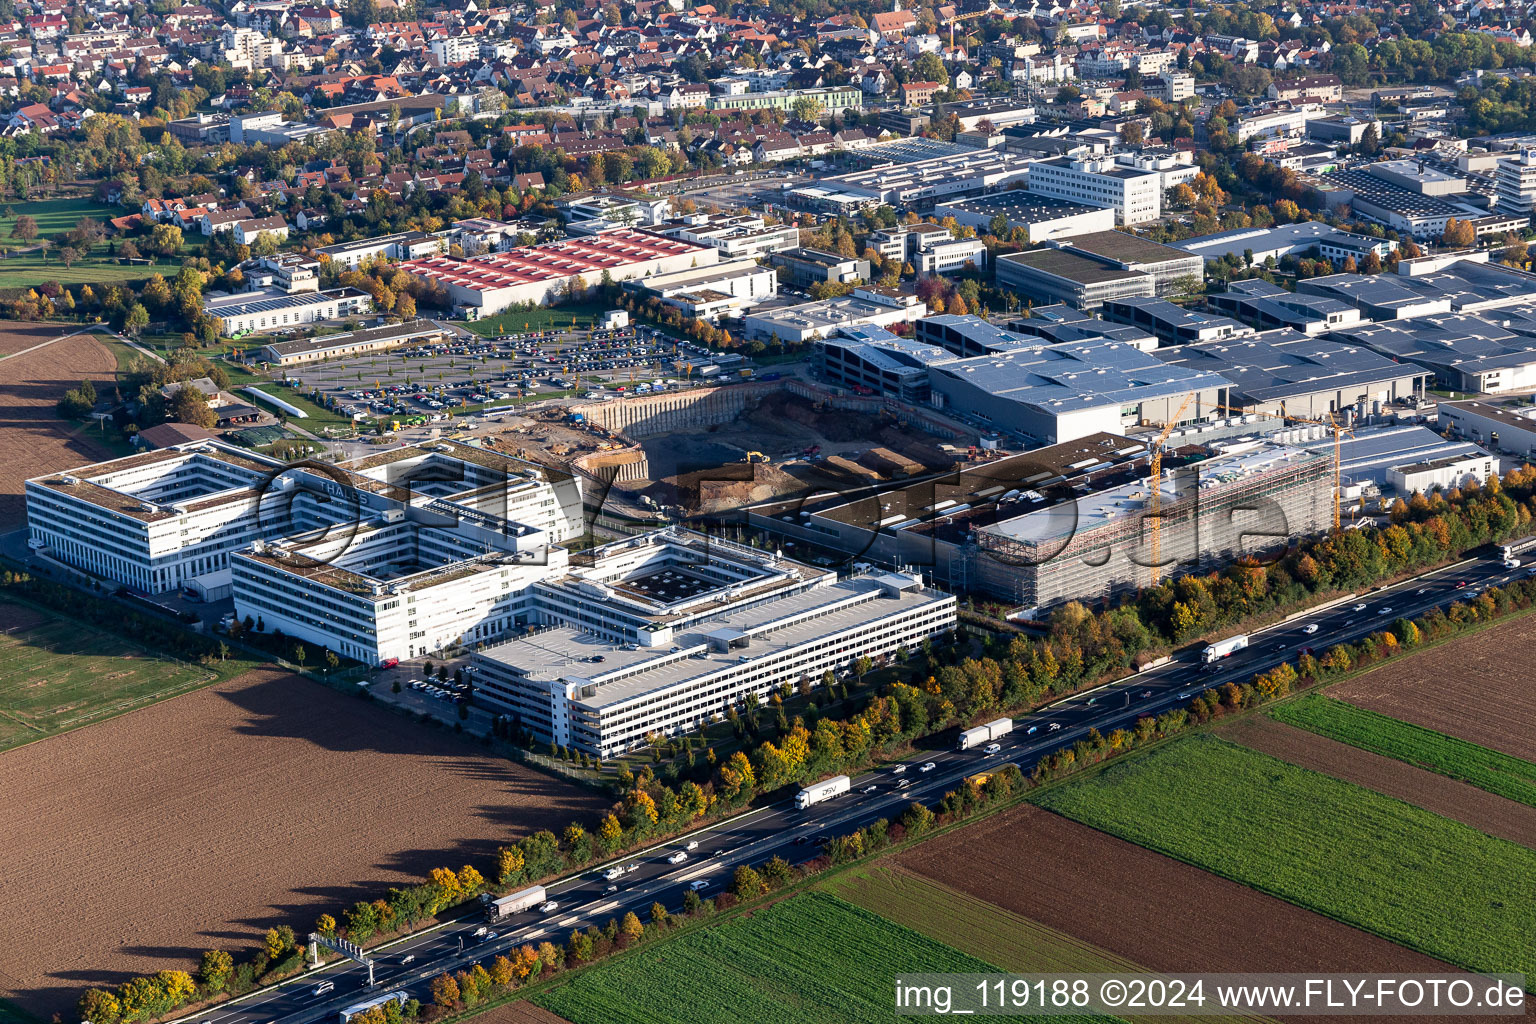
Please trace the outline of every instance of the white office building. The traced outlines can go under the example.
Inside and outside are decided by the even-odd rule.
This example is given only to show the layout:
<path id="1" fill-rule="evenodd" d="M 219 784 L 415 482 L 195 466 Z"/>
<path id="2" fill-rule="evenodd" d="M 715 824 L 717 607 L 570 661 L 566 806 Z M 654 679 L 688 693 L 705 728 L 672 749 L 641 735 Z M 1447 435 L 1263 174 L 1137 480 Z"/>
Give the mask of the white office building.
<path id="1" fill-rule="evenodd" d="M 1498 205 L 1502 211 L 1529 216 L 1536 205 L 1536 148 L 1526 148 L 1513 155 L 1500 158 L 1495 169 L 1495 185 Z"/>
<path id="2" fill-rule="evenodd" d="M 288 465 L 215 442 L 200 441 L 27 481 L 28 515 L 33 549 L 83 571 L 154 594 L 218 582 L 233 589 L 236 615 L 366 662 L 416 656 L 448 646 L 485 641 L 527 622 L 520 605 L 530 584 L 565 562 L 560 542 L 581 535 L 584 525 L 579 481 L 505 456 L 453 442 L 395 449 L 341 466 Z"/>
<path id="3" fill-rule="evenodd" d="M 1029 167 L 1028 192 L 1093 207 L 1114 209 L 1118 223 L 1129 225 L 1155 220 L 1161 216 L 1162 174 L 1157 170 L 1125 166 L 1111 157 L 1077 158 L 1063 156 L 1036 162 Z"/>
<path id="4" fill-rule="evenodd" d="M 648 737 L 691 731 L 754 694 L 764 698 L 783 685 L 818 684 L 826 671 L 844 669 L 863 655 L 879 660 L 954 627 L 956 600 L 903 573 L 863 574 L 839 581 L 834 573 L 688 531 L 667 530 L 596 548 L 583 565 L 534 585 L 531 612 L 546 628 L 474 655 L 476 699 L 504 711 L 539 738 L 604 758 L 644 743 Z"/>

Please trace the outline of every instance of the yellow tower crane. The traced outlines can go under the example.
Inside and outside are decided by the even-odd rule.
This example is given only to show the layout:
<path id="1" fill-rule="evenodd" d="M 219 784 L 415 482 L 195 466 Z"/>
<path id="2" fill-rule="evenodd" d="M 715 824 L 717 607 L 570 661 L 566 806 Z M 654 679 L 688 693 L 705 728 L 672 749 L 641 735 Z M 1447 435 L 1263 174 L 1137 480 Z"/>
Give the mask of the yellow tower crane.
<path id="1" fill-rule="evenodd" d="M 1149 484 L 1149 512 L 1151 524 L 1151 539 L 1150 580 L 1153 587 L 1158 585 L 1161 573 L 1161 535 L 1159 509 L 1163 446 L 1194 396 L 1192 392 L 1186 394 L 1177 409 L 1153 443 Z"/>
<path id="2" fill-rule="evenodd" d="M 1336 534 L 1341 530 L 1342 520 L 1341 440 L 1344 435 L 1355 436 L 1353 430 L 1350 426 L 1339 423 L 1334 412 L 1329 410 L 1326 419 L 1316 419 L 1291 415 L 1286 412 L 1282 402 L 1280 415 L 1255 411 L 1250 414 L 1292 422 L 1323 426 L 1329 429 L 1333 435 L 1334 446 L 1333 463 L 1334 486 L 1333 505 L 1333 530 Z M 1248 413 L 1226 407 L 1221 407 L 1223 412 L 1230 414 L 1244 415 Z"/>

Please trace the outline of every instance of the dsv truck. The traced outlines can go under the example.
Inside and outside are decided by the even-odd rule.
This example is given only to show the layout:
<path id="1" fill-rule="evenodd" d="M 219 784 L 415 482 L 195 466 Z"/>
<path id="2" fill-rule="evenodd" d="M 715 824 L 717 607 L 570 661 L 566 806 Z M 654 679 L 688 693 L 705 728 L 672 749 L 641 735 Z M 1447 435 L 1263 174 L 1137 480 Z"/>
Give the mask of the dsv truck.
<path id="1" fill-rule="evenodd" d="M 957 750 L 962 751 L 983 745 L 1013 731 L 1013 719 L 1003 718 L 961 732 L 958 739 Z"/>
<path id="2" fill-rule="evenodd" d="M 796 808 L 802 810 L 849 792 L 851 788 L 851 782 L 848 776 L 840 775 L 823 781 L 802 789 L 795 797 Z"/>
<path id="3" fill-rule="evenodd" d="M 1202 659 L 1205 664 L 1211 664 L 1249 646 L 1249 637 L 1245 634 L 1241 634 L 1216 642 L 1205 647 L 1202 653 Z"/>
<path id="4" fill-rule="evenodd" d="M 545 902 L 547 898 L 545 887 L 535 885 L 487 903 L 487 919 L 493 923 L 512 915 L 537 906 Z"/>

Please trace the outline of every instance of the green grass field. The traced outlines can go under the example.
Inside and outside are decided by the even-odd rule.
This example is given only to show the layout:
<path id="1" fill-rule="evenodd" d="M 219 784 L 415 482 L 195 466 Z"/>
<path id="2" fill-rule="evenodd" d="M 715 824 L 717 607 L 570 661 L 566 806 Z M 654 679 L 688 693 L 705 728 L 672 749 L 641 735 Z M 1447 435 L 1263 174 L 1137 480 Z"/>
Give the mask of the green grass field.
<path id="1" fill-rule="evenodd" d="M 1278 706 L 1268 713 L 1279 721 L 1456 779 L 1524 804 L 1536 807 L 1536 767 L 1534 763 L 1316 693 Z"/>
<path id="2" fill-rule="evenodd" d="M 694 1024 L 733 1021 L 771 1021 L 777 1024 L 890 1021 L 894 1019 L 894 980 L 900 972 L 987 972 L 998 968 L 829 894 L 808 891 L 730 921 L 634 951 L 577 974 L 570 981 L 534 998 L 534 1002 L 577 1024 Z"/>
<path id="3" fill-rule="evenodd" d="M 45 255 L 33 253 L 0 259 L 0 289 L 30 288 L 47 281 L 54 281 L 63 284 L 90 284 L 95 288 L 103 284 L 143 281 L 158 271 L 173 276 L 179 265 L 162 263 L 159 267 L 141 266 L 124 266 L 104 257 L 105 248 L 98 244 L 90 258 L 76 262 L 67 269 L 54 252 Z"/>
<path id="4" fill-rule="evenodd" d="M 108 206 L 89 199 L 72 198 L 0 204 L 0 252 L 30 244 L 12 236 L 16 221 L 22 215 L 31 216 L 38 225 L 38 237 L 53 240 L 73 229 L 81 217 L 88 216 L 102 223 L 128 212 L 121 208 Z"/>
<path id="5" fill-rule="evenodd" d="M 1529 882 L 1536 874 L 1536 851 L 1493 837 L 1406 803 L 1202 734 L 1184 739 L 1117 762 L 1085 778 L 1040 792 L 1035 798 L 1040 805 L 1065 816 L 1473 970 L 1536 972 L 1536 894 Z"/>
<path id="6" fill-rule="evenodd" d="M 543 307 L 529 311 L 509 311 L 481 320 L 463 323 L 464 328 L 482 336 L 491 337 L 503 334 L 573 327 L 583 328 L 592 326 L 602 314 L 613 307 L 594 302 L 564 303 L 556 307 Z"/>
<path id="7" fill-rule="evenodd" d="M 304 395 L 290 387 L 273 381 L 258 380 L 236 384 L 232 379 L 232 384 L 238 387 L 252 382 L 269 396 L 276 397 L 308 413 L 308 417 L 303 419 L 294 418 L 289 423 L 320 435 L 327 428 L 350 433 L 355 427 L 349 418 L 323 408 Z M 275 413 L 280 411 L 277 407 L 260 401 L 246 391 L 239 394 L 254 401 L 259 405 Z"/>
<path id="8" fill-rule="evenodd" d="M 1020 973 L 1101 973 L 1140 974 L 1151 973 L 1142 965 L 979 898 L 907 872 L 876 864 L 848 869 L 824 881 L 819 887 L 897 924 L 913 930 L 1008 971 Z M 1261 1018 L 1211 1015 L 1198 1018 L 1208 1023 L 1256 1020 Z M 1165 1014 L 1156 1019 L 1172 1024 L 1191 1024 L 1197 1019 Z M 1142 1019 L 1128 1014 L 1125 1019 L 1135 1021 Z"/>
<path id="9" fill-rule="evenodd" d="M 174 661 L 117 635 L 50 612 L 35 612 L 31 607 L 0 599 L 0 750 L 85 725 L 209 684 L 243 663 L 226 663 L 217 671 Z"/>

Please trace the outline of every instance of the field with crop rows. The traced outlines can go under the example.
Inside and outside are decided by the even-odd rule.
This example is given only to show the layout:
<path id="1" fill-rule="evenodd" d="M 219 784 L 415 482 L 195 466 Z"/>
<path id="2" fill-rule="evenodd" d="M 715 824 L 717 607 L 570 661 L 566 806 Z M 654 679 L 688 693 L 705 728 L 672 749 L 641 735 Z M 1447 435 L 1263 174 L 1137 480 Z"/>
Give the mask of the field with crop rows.
<path id="1" fill-rule="evenodd" d="M 1528 940 L 1536 931 L 1536 896 L 1528 882 L 1536 873 L 1536 852 L 1377 793 L 1208 736 L 1197 735 L 1121 761 L 1096 774 L 1038 794 L 1038 804 L 1092 826 L 1474 970 L 1536 972 L 1536 951 Z"/>
<path id="2" fill-rule="evenodd" d="M 1536 764 L 1330 697 L 1313 694 L 1273 709 L 1269 714 L 1277 720 L 1465 782 L 1520 803 L 1536 806 Z"/>
<path id="3" fill-rule="evenodd" d="M 1149 973 L 1145 966 L 971 895 L 937 883 L 906 870 L 882 863 L 843 872 L 823 882 L 821 887 L 847 901 L 1008 971 L 1022 973 Z M 1205 1024 L 1259 1019 L 1212 1015 L 1198 1018 Z M 1156 1018 L 1164 1024 L 1177 1024 L 1195 1019 L 1165 1014 Z M 1135 1022 L 1143 1019 L 1129 1014 L 1125 1020 Z"/>
<path id="4" fill-rule="evenodd" d="M 632 952 L 575 975 L 568 983 L 535 998 L 535 1002 L 577 1024 L 698 1024 L 728 1021 L 770 1021 L 776 1024 L 847 1024 L 893 1020 L 895 976 L 899 972 L 986 972 L 996 967 L 826 893 L 809 891 L 716 926 Z M 1053 1018 L 1062 1022 L 1093 1018 Z"/>

